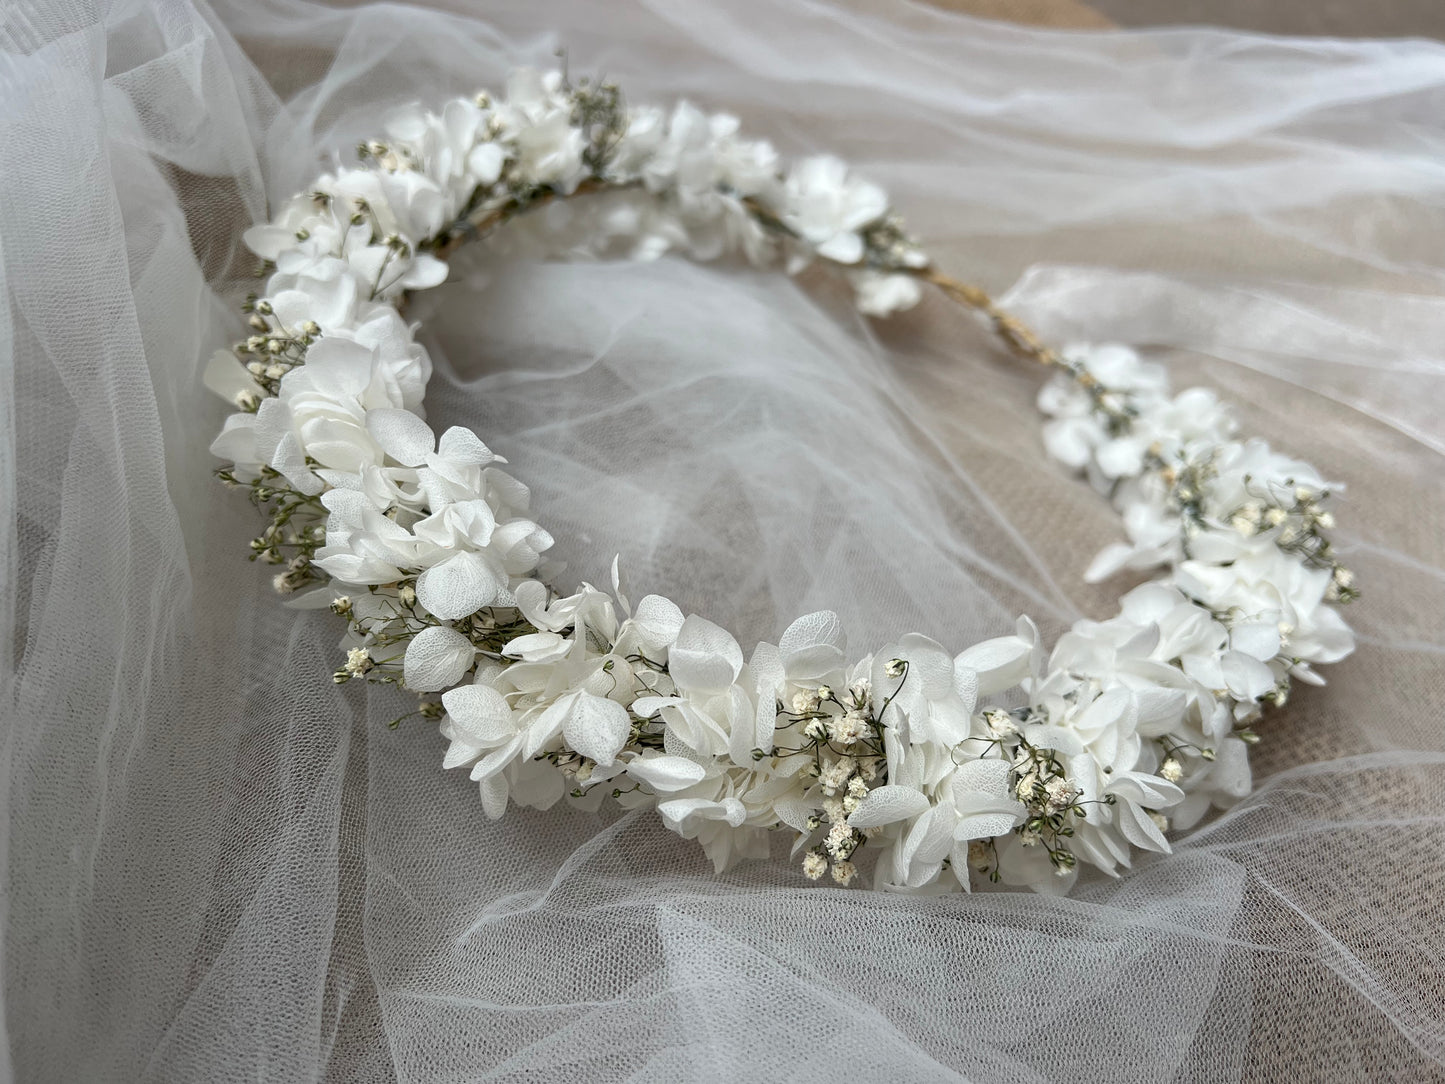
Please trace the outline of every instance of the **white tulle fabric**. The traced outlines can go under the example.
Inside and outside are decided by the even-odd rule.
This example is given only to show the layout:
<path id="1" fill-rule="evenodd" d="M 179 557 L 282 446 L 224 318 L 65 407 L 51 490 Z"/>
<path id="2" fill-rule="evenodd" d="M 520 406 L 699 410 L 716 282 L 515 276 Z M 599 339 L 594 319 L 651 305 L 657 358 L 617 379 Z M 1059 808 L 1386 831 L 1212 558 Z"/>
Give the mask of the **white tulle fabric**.
<path id="1" fill-rule="evenodd" d="M 498 4 L 485 21 L 409 8 L 328 9 L 289 2 L 200 8 L 165 0 L 92 9 L 53 4 L 12 8 L 3 25 L 3 276 L 4 591 L 7 1058 L 20 1079 L 873 1079 L 1415 1079 L 1440 1071 L 1445 1053 L 1433 977 L 1441 952 L 1445 569 L 1440 514 L 1445 139 L 1445 49 L 1426 43 L 1282 43 L 1206 32 L 1080 36 L 1007 29 L 904 5 Z M 782 853 L 719 877 L 648 812 L 513 811 L 498 824 L 479 816 L 474 786 L 436 769 L 443 742 L 429 725 L 386 730 L 395 695 L 317 682 L 335 667 L 335 619 L 285 612 L 236 547 L 254 513 L 214 484 L 206 451 L 221 413 L 199 379 L 204 357 L 239 334 L 232 304 L 247 287 L 239 233 L 318 172 L 313 152 L 371 137 L 384 107 L 495 85 L 517 63 L 546 64 L 555 45 L 650 101 L 686 96 L 734 113 L 790 156 L 831 149 L 884 185 L 943 267 L 1009 292 L 1006 302 L 1051 338 L 1141 343 L 1185 384 L 1212 385 L 1246 414 L 1241 424 L 1350 485 L 1337 542 L 1369 593 L 1352 611 L 1361 650 L 1274 716 L 1257 751 L 1255 794 L 1114 879 L 1082 877 L 1068 900 L 1011 892 L 931 900 L 800 885 Z M 687 264 L 545 264 L 474 254 L 416 303 L 436 371 L 427 393 L 433 427 L 475 427 L 527 476 L 573 576 L 603 583 L 612 553 L 626 553 L 631 576 L 752 641 L 774 639 L 795 615 L 831 606 L 857 642 L 886 627 L 963 645 L 1006 632 L 1027 611 L 1050 641 L 1080 616 L 1106 616 L 1117 591 L 1077 586 L 1084 567 L 1118 530 L 1109 508 L 1042 455 L 1032 405 L 1040 383 L 952 310 L 930 303 L 895 326 L 867 326 L 831 284 Z"/>

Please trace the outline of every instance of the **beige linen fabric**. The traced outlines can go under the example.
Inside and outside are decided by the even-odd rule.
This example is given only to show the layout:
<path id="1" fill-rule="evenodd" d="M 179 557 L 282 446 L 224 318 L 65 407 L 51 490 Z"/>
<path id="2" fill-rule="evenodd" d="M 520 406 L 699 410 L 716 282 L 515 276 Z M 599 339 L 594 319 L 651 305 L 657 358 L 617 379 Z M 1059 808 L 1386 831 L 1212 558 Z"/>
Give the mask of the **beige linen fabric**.
<path id="1" fill-rule="evenodd" d="M 982 18 L 1001 20 L 1025 25 L 1066 29 L 1105 29 L 1114 25 L 1108 18 L 1089 5 L 1072 0 L 932 0 L 940 8 Z"/>
<path id="2" fill-rule="evenodd" d="M 1251 0 L 1093 0 L 1088 5 L 1071 0 L 933 0 L 940 7 L 979 17 L 1060 29 L 1101 29 L 1110 27 L 1213 26 L 1266 33 L 1347 37 L 1397 37 L 1418 36 L 1445 37 L 1445 14 L 1434 0 L 1384 0 L 1378 3 L 1319 3 L 1314 0 L 1275 0 L 1269 4 Z"/>

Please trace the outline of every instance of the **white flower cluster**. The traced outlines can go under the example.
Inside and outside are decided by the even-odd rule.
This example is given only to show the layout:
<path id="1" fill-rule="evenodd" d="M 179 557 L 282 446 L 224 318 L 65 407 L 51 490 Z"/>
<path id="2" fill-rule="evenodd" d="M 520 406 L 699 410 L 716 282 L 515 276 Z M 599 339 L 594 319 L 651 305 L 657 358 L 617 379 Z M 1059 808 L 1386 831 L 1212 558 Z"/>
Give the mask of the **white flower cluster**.
<path id="1" fill-rule="evenodd" d="M 1162 367 L 1144 362 L 1128 347 L 1070 348 L 1063 355 L 1072 370 L 1058 376 L 1040 392 L 1039 407 L 1052 418 L 1043 429 L 1049 454 L 1080 471 L 1120 509 L 1128 541 L 1107 546 L 1090 565 L 1085 578 L 1095 583 L 1124 568 L 1169 567 L 1169 582 L 1229 630 L 1229 649 L 1218 657 L 1223 670 L 1187 663 L 1184 668 L 1212 689 L 1228 689 L 1242 718 L 1252 713 L 1254 701 L 1268 694 L 1282 700 L 1291 678 L 1320 683 L 1311 665 L 1336 662 L 1353 651 L 1353 637 L 1334 604 L 1354 598 L 1353 575 L 1336 561 L 1327 533 L 1335 524 L 1330 501 L 1344 487 L 1326 482 L 1311 465 L 1274 452 L 1262 439 L 1234 440 L 1235 420 L 1210 390 L 1195 387 L 1172 397 Z"/>
<path id="2" fill-rule="evenodd" d="M 245 239 L 271 268 L 264 295 L 249 303 L 252 335 L 212 360 L 207 383 L 239 406 L 214 444 L 227 483 L 245 488 L 272 521 L 252 544 L 254 557 L 285 566 L 275 584 L 287 593 L 317 583 L 297 604 L 327 605 L 350 622 L 338 682 L 364 677 L 435 695 L 420 707 L 450 742 L 443 765 L 469 768 L 488 816 L 501 817 L 509 802 L 545 808 L 560 800 L 655 806 L 669 828 L 699 843 L 718 868 L 769 852 L 769 831 L 790 830 L 806 877 L 853 883 L 866 844 L 879 886 L 922 893 L 994 881 L 1060 892 L 1084 862 L 1113 873 L 1138 849 L 1167 851 L 1165 833 L 1248 793 L 1247 727 L 1265 700 L 1282 701 L 1290 681 L 1350 651 L 1350 633 L 1331 605 L 1354 594 L 1325 537 L 1332 487 L 1258 442 L 1234 443 L 1227 414 L 1202 390 L 1170 398 L 1161 372 L 1121 347 L 1072 353 L 1042 398 L 1048 450 L 1114 496 L 1131 540 L 1102 554 L 1090 573 L 1165 564 L 1167 576 L 1128 593 L 1116 618 L 1080 622 L 1047 654 L 1032 623 L 956 654 L 915 633 L 851 661 L 835 614 L 809 614 L 749 657 L 726 631 L 654 594 L 631 605 L 614 561 L 612 586 L 559 597 L 543 584 L 551 536 L 528 516 L 529 492 L 469 429 L 433 433 L 421 410 L 431 363 L 397 310 L 406 293 L 443 282 L 449 248 L 548 200 L 604 189 L 614 197 L 543 243 L 569 254 L 627 241 L 637 259 L 676 250 L 704 259 L 730 252 L 798 267 L 815 257 L 845 268 L 863 311 L 878 315 L 915 303 L 926 258 L 890 215 L 885 194 L 830 157 L 803 160 L 784 172 L 769 144 L 739 138 L 736 121 L 680 105 L 671 112 L 625 108 L 615 88 L 520 71 L 503 99 L 455 100 L 437 114 L 410 107 L 388 118 L 385 139 L 361 146 L 362 166 L 334 169 Z"/>

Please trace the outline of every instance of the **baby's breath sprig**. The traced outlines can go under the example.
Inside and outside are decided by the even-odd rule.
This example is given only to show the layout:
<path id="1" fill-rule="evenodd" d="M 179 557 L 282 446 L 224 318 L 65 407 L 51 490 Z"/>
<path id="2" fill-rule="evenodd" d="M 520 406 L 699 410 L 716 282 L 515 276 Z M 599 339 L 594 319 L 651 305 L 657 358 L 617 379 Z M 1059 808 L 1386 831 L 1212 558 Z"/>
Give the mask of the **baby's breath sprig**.
<path id="1" fill-rule="evenodd" d="M 1081 790 L 1069 780 L 1066 771 L 1055 750 L 1034 745 L 1020 737 L 1012 751 L 1010 782 L 1015 796 L 1027 809 L 1023 822 L 1014 830 L 1024 845 L 1044 847 L 1057 873 L 1064 876 L 1074 869 L 1076 860 L 1066 841 L 1075 834 L 1076 822 L 1088 817 Z M 1111 795 L 1102 800 L 1107 804 L 1114 803 Z"/>
<path id="2" fill-rule="evenodd" d="M 247 372 L 273 396 L 279 394 L 281 380 L 288 372 L 304 363 L 306 350 L 322 333 L 320 326 L 309 320 L 294 328 L 285 328 L 277 318 L 270 301 L 252 298 L 242 308 L 249 313 L 248 324 L 253 334 L 233 346 L 233 352 L 243 360 Z M 242 408 L 254 411 L 258 403 L 244 403 Z"/>
<path id="3" fill-rule="evenodd" d="M 564 87 L 572 95 L 572 122 L 586 136 L 587 144 L 582 153 L 582 161 L 593 177 L 600 178 L 605 175 L 609 164 L 627 130 L 627 116 L 623 96 L 617 83 L 606 79 L 594 80 L 582 76 L 576 84 L 565 83 Z"/>
<path id="4" fill-rule="evenodd" d="M 797 690 L 790 705 L 777 704 L 778 735 L 797 744 L 776 746 L 770 755 L 754 749 L 754 760 L 803 756 L 813 761 L 806 770 L 816 781 L 816 796 L 822 803 L 804 822 L 807 836 L 828 826 L 822 842 L 807 850 L 803 862 L 804 874 L 815 881 L 831 868 L 834 881 L 846 887 L 858 873 L 852 859 L 877 829 L 855 829 L 848 819 L 874 787 L 886 784 L 888 766 L 883 741 L 884 726 L 881 719 L 891 698 L 875 711 L 870 683 L 865 679 L 855 682 L 840 694 L 827 685 Z M 892 676 L 907 679 L 908 663 L 896 659 L 885 670 Z"/>
<path id="5" fill-rule="evenodd" d="M 245 481 L 237 477 L 234 466 L 215 470 L 216 477 L 229 487 L 245 489 L 251 502 L 266 515 L 268 522 L 260 534 L 250 541 L 250 560 L 288 567 L 274 578 L 274 586 L 279 593 L 288 594 L 306 586 L 324 583 L 329 577 L 313 564 L 315 553 L 325 541 L 324 521 L 326 512 L 317 496 L 305 494 L 291 488 L 280 473 L 269 467 L 262 467 L 255 477 Z"/>
<path id="6" fill-rule="evenodd" d="M 1208 452 L 1194 458 L 1181 451 L 1172 462 L 1167 460 L 1160 445 L 1156 443 L 1150 447 L 1145 457 L 1145 469 L 1154 472 L 1166 486 L 1165 504 L 1179 515 L 1186 546 L 1189 534 L 1206 526 L 1205 501 L 1210 481 L 1216 474 L 1212 453 Z"/>
<path id="7" fill-rule="evenodd" d="M 1282 551 L 1295 555 L 1307 566 L 1329 570 L 1332 576 L 1327 596 L 1333 602 L 1350 603 L 1359 597 L 1353 573 L 1336 559 L 1332 543 L 1326 533 L 1336 525 L 1334 515 L 1326 506 L 1332 496 L 1330 490 L 1285 479 L 1282 484 L 1258 483 L 1247 475 L 1245 479 L 1251 498 L 1229 513 L 1228 522 L 1232 528 L 1246 537 L 1265 532 L 1274 532 L 1274 542 Z"/>
<path id="8" fill-rule="evenodd" d="M 882 271 L 907 273 L 926 266 L 928 258 L 921 245 L 920 241 L 907 230 L 906 224 L 900 215 L 891 212 L 862 231 L 864 246 L 864 263 L 869 267 Z"/>

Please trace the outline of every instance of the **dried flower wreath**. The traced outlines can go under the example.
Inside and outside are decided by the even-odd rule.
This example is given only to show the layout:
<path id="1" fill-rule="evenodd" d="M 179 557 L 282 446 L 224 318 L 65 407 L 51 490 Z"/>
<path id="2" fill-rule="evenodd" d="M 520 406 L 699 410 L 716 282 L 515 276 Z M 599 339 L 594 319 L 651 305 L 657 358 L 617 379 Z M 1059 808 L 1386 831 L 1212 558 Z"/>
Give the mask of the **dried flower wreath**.
<path id="1" fill-rule="evenodd" d="M 443 767 L 470 769 L 489 817 L 501 817 L 509 801 L 545 809 L 561 799 L 655 806 L 669 828 L 700 843 L 720 871 L 738 857 L 766 856 L 770 831 L 791 829 L 806 876 L 852 883 L 860 847 L 877 850 L 877 886 L 926 892 L 993 882 L 1065 892 L 1083 862 L 1114 873 L 1136 849 L 1168 851 L 1167 833 L 1249 793 L 1251 726 L 1265 705 L 1283 703 L 1293 679 L 1319 683 L 1313 667 L 1348 655 L 1354 640 L 1336 605 L 1354 598 L 1351 573 L 1336 562 L 1327 536 L 1334 485 L 1258 440 L 1236 440 L 1229 412 L 1204 388 L 1171 395 L 1163 371 L 1123 346 L 1051 350 L 979 290 L 943 275 L 892 214 L 885 193 L 830 156 L 783 165 L 769 143 L 741 138 L 733 117 L 625 106 L 615 85 L 519 70 L 503 96 L 449 101 L 438 114 L 406 107 L 387 119 L 385 140 L 360 145 L 360 166 L 329 171 L 244 239 L 265 262 L 266 292 L 247 303 L 253 335 L 213 359 L 206 381 L 238 407 L 211 450 L 232 465 L 217 472 L 270 516 L 251 555 L 279 567 L 276 589 L 349 620 L 338 683 L 356 678 L 405 684 L 449 742 Z M 1162 576 L 1125 594 L 1116 617 L 1079 622 L 1047 653 L 1027 617 L 1008 635 L 952 653 L 922 634 L 905 634 L 850 662 L 836 615 L 810 613 L 747 657 L 731 634 L 655 594 L 630 603 L 614 560 L 610 593 L 587 585 L 562 598 L 537 578 L 551 536 L 528 515 L 529 492 L 473 432 L 456 426 L 437 436 L 421 416 L 431 362 L 398 311 L 408 294 L 443 282 L 449 252 L 541 204 L 606 189 L 631 196 L 570 220 L 567 245 L 626 245 L 637 259 L 677 250 L 702 260 L 733 252 L 795 271 L 815 260 L 844 269 L 862 312 L 877 317 L 916 304 L 926 283 L 985 315 L 1010 347 L 1055 371 L 1040 397 L 1047 452 L 1086 477 L 1120 510 L 1128 540 L 1106 548 L 1086 573 L 1098 580 L 1122 568 L 1163 568 Z"/>

